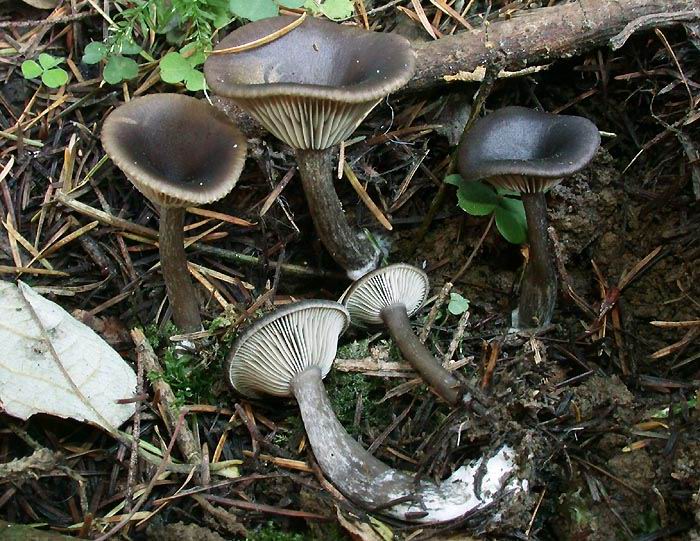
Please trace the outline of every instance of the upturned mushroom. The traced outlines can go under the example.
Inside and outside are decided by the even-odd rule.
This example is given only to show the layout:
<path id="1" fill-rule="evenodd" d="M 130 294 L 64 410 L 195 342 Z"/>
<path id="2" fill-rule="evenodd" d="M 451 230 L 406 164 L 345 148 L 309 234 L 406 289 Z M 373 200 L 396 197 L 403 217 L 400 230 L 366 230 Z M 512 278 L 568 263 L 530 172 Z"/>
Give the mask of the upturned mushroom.
<path id="1" fill-rule="evenodd" d="M 600 135 L 595 125 L 586 118 L 553 114 L 511 105 L 478 120 L 465 136 L 458 150 L 458 165 L 462 177 L 467 180 L 485 180 L 496 187 L 520 192 L 525 210 L 528 229 L 529 256 L 521 286 L 518 310 L 513 319 L 513 327 L 528 328 L 545 326 L 550 323 L 556 302 L 557 276 L 547 230 L 548 225 L 545 192 L 569 176 L 586 167 L 594 156 L 600 144 Z"/>
<path id="2" fill-rule="evenodd" d="M 451 520 L 490 503 L 501 492 L 521 489 L 521 482 L 508 480 L 516 471 L 512 450 L 504 446 L 490 459 L 459 468 L 447 479 L 439 484 L 424 480 L 416 480 L 408 473 L 393 469 L 370 454 L 348 434 L 335 415 L 321 379 L 329 372 L 335 357 L 338 339 L 349 324 L 349 314 L 343 305 L 331 301 L 309 300 L 288 305 L 261 318 L 239 337 L 227 360 L 229 381 L 239 393 L 252 398 L 268 395 L 284 397 L 293 395 L 298 402 L 308 438 L 319 466 L 332 483 L 349 499 L 366 509 L 411 522 L 437 523 Z M 476 495 L 475 476 L 480 467 L 484 473 L 481 483 L 481 493 Z"/>
<path id="3" fill-rule="evenodd" d="M 333 164 L 336 146 L 350 135 L 379 101 L 405 84 L 413 74 L 415 67 L 415 54 L 406 39 L 397 35 L 367 31 L 313 18 L 304 19 L 297 27 L 268 43 L 251 48 L 240 47 L 283 31 L 296 21 L 292 16 L 278 16 L 254 22 L 235 30 L 219 43 L 205 63 L 204 70 L 207 83 L 215 94 L 229 98 L 248 111 L 275 136 L 295 149 L 302 183 L 317 233 L 333 259 L 346 270 L 350 279 L 356 279 L 376 267 L 380 253 L 368 239 L 349 225 L 333 184 Z"/>
<path id="4" fill-rule="evenodd" d="M 416 267 L 406 264 L 394 264 L 369 273 L 354 283 L 344 294 L 341 300 L 348 310 L 352 322 L 361 325 L 385 325 L 403 356 L 437 394 L 448 403 L 453 405 L 459 402 L 462 392 L 459 381 L 440 364 L 413 332 L 411 328 L 410 319 L 423 305 L 428 296 L 429 284 L 427 275 Z"/>
<path id="5" fill-rule="evenodd" d="M 134 99 L 114 110 L 104 122 L 101 139 L 106 152 L 138 190 L 158 208 L 160 214 L 159 231 L 159 246 L 162 272 L 176 327 L 185 332 L 195 332 L 202 328 L 199 307 L 188 269 L 184 245 L 183 229 L 186 207 L 203 205 L 223 198 L 235 186 L 244 165 L 247 143 L 245 138 L 226 116 L 205 102 L 179 94 L 155 94 Z"/>

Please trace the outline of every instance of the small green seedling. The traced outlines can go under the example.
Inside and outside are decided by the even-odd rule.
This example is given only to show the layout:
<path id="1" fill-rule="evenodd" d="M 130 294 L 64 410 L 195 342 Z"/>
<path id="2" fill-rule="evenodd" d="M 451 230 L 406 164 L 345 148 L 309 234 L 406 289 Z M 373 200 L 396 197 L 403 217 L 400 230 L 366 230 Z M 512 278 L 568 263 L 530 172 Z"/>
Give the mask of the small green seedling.
<path id="1" fill-rule="evenodd" d="M 497 190 L 490 186 L 476 181 L 466 181 L 458 174 L 453 174 L 445 177 L 444 182 L 457 187 L 458 205 L 470 215 L 479 216 L 488 216 L 495 213 L 495 222 L 498 230 L 507 241 L 516 244 L 524 244 L 527 240 L 527 225 L 525 213 L 522 202 L 514 196 L 514 192 L 500 189 Z"/>
<path id="2" fill-rule="evenodd" d="M 352 16 L 354 12 L 354 5 L 352 0 L 306 0 L 304 7 L 314 13 L 320 13 L 329 19 L 338 21 L 346 19 Z"/>
<path id="3" fill-rule="evenodd" d="M 64 60 L 64 58 L 55 57 L 46 53 L 41 53 L 38 58 L 38 61 L 32 60 L 26 60 L 22 63 L 21 68 L 22 73 L 25 79 L 35 79 L 40 78 L 43 84 L 48 87 L 53 89 L 61 87 L 68 82 L 69 76 L 67 72 L 59 66 Z"/>
<path id="4" fill-rule="evenodd" d="M 113 53 L 105 43 L 101 42 L 91 42 L 85 48 L 82 59 L 83 63 L 91 65 L 107 60 L 103 72 L 103 77 L 106 82 L 110 84 L 118 84 L 124 81 L 135 78 L 138 74 L 138 63 L 124 54 L 138 54 L 142 49 L 135 44 L 126 46 L 121 48 L 121 54 Z"/>
<path id="5" fill-rule="evenodd" d="M 469 309 L 470 301 L 457 293 L 450 293 L 450 301 L 448 305 L 448 310 L 451 314 L 456 316 L 461 315 Z"/>
<path id="6" fill-rule="evenodd" d="M 233 15 L 241 19 L 253 21 L 278 15 L 280 8 L 289 8 L 293 9 L 304 8 L 315 14 L 320 13 L 326 17 L 333 20 L 341 20 L 352 16 L 354 7 L 352 0 L 258 0 L 254 1 L 248 0 L 230 0 L 230 9 Z"/>
<path id="7" fill-rule="evenodd" d="M 205 55 L 203 51 L 196 49 L 196 44 L 190 44 L 182 48 L 179 52 L 168 52 L 159 62 L 161 78 L 164 82 L 172 84 L 184 83 L 187 89 L 191 91 L 203 90 L 206 86 L 204 74 L 196 67 L 204 63 Z"/>

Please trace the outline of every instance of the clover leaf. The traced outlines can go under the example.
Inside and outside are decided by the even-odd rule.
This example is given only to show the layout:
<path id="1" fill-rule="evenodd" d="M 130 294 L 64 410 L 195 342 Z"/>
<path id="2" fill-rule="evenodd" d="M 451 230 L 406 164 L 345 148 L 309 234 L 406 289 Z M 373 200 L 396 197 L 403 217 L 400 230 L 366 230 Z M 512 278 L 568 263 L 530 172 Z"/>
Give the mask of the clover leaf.
<path id="1" fill-rule="evenodd" d="M 495 190 L 492 186 L 476 181 L 465 181 L 458 173 L 445 177 L 444 182 L 457 187 L 458 205 L 470 215 L 479 216 L 487 216 L 494 214 L 497 229 L 506 240 L 514 244 L 524 244 L 527 239 L 527 222 L 522 201 L 513 197 L 513 192 L 505 190 Z"/>
<path id="2" fill-rule="evenodd" d="M 40 65 L 40 64 L 33 60 L 27 60 L 22 63 L 21 68 L 22 73 L 25 79 L 32 79 L 40 77 L 44 70 Z"/>
<path id="3" fill-rule="evenodd" d="M 316 0 L 307 0 L 304 6 L 315 12 L 319 11 L 328 18 L 335 21 L 346 19 L 352 16 L 354 11 L 354 5 L 352 0 L 324 0 L 320 3 L 317 3 Z"/>
<path id="4" fill-rule="evenodd" d="M 89 65 L 96 64 L 103 60 L 106 56 L 108 52 L 107 46 L 102 42 L 91 42 L 85 47 L 82 59 L 82 62 Z"/>
<path id="5" fill-rule="evenodd" d="M 236 17 L 253 21 L 275 16 L 279 13 L 279 5 L 273 0 L 230 0 L 229 6 L 231 11 Z"/>
<path id="6" fill-rule="evenodd" d="M 68 73 L 64 70 L 60 68 L 52 68 L 44 71 L 41 76 L 42 83 L 46 86 L 50 88 L 58 88 L 64 85 L 68 82 L 69 78 Z"/>
<path id="7" fill-rule="evenodd" d="M 106 82 L 110 84 L 118 84 L 125 80 L 129 80 L 135 78 L 138 74 L 138 64 L 133 59 L 119 55 L 114 55 L 109 57 L 103 71 L 103 77 Z"/>
<path id="8" fill-rule="evenodd" d="M 206 86 L 204 77 L 201 71 L 198 70 L 194 67 L 204 62 L 204 54 L 201 52 L 195 52 L 186 58 L 182 52 L 168 52 L 159 62 L 161 78 L 164 82 L 172 84 L 184 83 L 187 89 L 191 91 L 203 90 Z M 188 51 L 183 48 L 183 51 Z"/>
<path id="9" fill-rule="evenodd" d="M 47 53 L 41 53 L 38 58 L 38 61 L 34 60 L 25 60 L 21 66 L 22 75 L 27 79 L 33 79 L 40 78 L 43 84 L 50 88 L 58 88 L 66 84 L 69 79 L 69 74 L 62 68 L 58 67 L 64 60 L 63 58 L 55 57 Z"/>
<path id="10" fill-rule="evenodd" d="M 450 301 L 448 305 L 448 310 L 451 314 L 456 315 L 461 315 L 469 309 L 470 301 L 457 293 L 450 293 Z"/>

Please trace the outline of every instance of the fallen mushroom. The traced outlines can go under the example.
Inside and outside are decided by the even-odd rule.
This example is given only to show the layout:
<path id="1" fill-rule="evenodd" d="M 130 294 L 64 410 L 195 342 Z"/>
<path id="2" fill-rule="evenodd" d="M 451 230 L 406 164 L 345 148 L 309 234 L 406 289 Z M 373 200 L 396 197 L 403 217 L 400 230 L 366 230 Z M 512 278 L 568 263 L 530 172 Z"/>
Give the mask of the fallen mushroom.
<path id="1" fill-rule="evenodd" d="M 107 154 L 129 179 L 160 211 L 159 246 L 162 272 L 176 327 L 186 332 L 195 332 L 202 328 L 198 303 L 188 269 L 184 247 L 183 227 L 186 207 L 197 206 L 221 199 L 234 187 L 241 173 L 245 159 L 247 141 L 226 116 L 205 102 L 179 94 L 157 94 L 134 99 L 113 111 L 104 122 L 101 139 Z"/>
<path id="2" fill-rule="evenodd" d="M 451 520 L 490 503 L 505 490 L 516 490 L 524 486 L 519 481 L 508 482 L 508 478 L 516 472 L 512 449 L 503 446 L 495 456 L 458 469 L 447 479 L 439 484 L 424 480 L 415 480 L 411 474 L 393 469 L 370 454 L 346 432 L 334 414 L 322 380 L 329 371 L 335 357 L 338 339 L 349 324 L 349 313 L 343 305 L 329 301 L 309 300 L 288 305 L 258 320 L 235 343 L 227 361 L 228 378 L 234 389 L 246 396 L 256 398 L 268 394 L 281 397 L 293 395 L 298 402 L 306 431 L 315 456 L 323 472 L 347 498 L 366 509 L 411 522 L 434 523 Z M 477 470 L 483 471 L 480 496 L 476 494 L 475 480 Z"/>
<path id="3" fill-rule="evenodd" d="M 539 327 L 549 324 L 556 304 L 557 277 L 547 230 L 547 214 L 545 192 L 569 176 L 586 167 L 596 153 L 600 143 L 598 128 L 590 121 L 582 117 L 559 115 L 514 106 L 499 110 L 479 120 L 465 136 L 458 150 L 458 165 L 462 177 L 467 180 L 486 180 L 496 187 L 521 193 L 528 226 L 529 256 L 521 286 L 518 309 L 513 318 L 513 326 L 522 328 Z"/>
<path id="4" fill-rule="evenodd" d="M 441 365 L 412 331 L 409 318 L 422 307 L 427 297 L 429 289 L 428 277 L 424 272 L 413 266 L 405 264 L 394 264 L 371 272 L 357 281 L 346 291 L 341 300 L 347 308 L 353 323 L 363 325 L 385 325 L 403 356 L 437 394 L 447 402 L 453 405 L 459 402 L 462 392 L 459 381 Z"/>
<path id="5" fill-rule="evenodd" d="M 279 16 L 253 22 L 235 30 L 219 43 L 205 63 L 204 71 L 208 85 L 216 94 L 229 98 L 249 112 L 274 135 L 295 149 L 302 182 L 312 218 L 321 241 L 335 261 L 346 270 L 352 280 L 376 268 L 380 253 L 364 235 L 349 226 L 333 184 L 335 147 L 349 136 L 380 100 L 406 83 L 415 70 L 415 55 L 408 41 L 401 36 L 367 31 L 319 19 L 307 18 L 289 32 L 283 32 L 298 19 L 290 16 Z M 241 47 L 276 33 L 283 35 L 261 46 Z"/>

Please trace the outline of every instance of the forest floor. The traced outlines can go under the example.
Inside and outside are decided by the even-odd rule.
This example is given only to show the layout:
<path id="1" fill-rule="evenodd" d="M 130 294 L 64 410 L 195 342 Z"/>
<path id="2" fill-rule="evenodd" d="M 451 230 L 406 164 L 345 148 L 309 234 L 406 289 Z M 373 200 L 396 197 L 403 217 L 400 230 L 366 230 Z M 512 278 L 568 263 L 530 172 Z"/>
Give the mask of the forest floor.
<path id="1" fill-rule="evenodd" d="M 190 356 L 173 355 L 172 328 L 154 238 L 144 237 L 144 228 L 157 229 L 157 213 L 106 157 L 98 138 L 104 117 L 129 96 L 177 89 L 159 81 L 150 65 L 132 83 L 103 84 L 98 67 L 79 62 L 84 45 L 104 32 L 92 2 L 71 2 L 86 16 L 42 26 L 4 24 L 0 29 L 0 214 L 0 263 L 4 280 L 22 280 L 97 331 L 134 366 L 137 360 L 129 329 L 143 328 L 164 369 L 164 378 L 187 413 L 184 423 L 209 462 L 241 461 L 231 479 L 212 472 L 193 478 L 177 471 L 163 471 L 131 454 L 130 448 L 96 427 L 38 414 L 26 422 L 0 415 L 0 463 L 25 459 L 19 474 L 0 480 L 0 518 L 35 528 L 17 539 L 51 539 L 58 534 L 97 539 L 126 517 L 129 524 L 113 538 L 166 540 L 435 539 L 700 539 L 700 169 L 699 156 L 700 48 L 696 27 L 681 25 L 635 35 L 617 52 L 605 47 L 554 63 L 546 70 L 484 84 L 457 82 L 434 91 L 400 93 L 380 103 L 356 131 L 359 140 L 345 149 L 345 159 L 394 230 L 383 229 L 346 180 L 336 185 L 351 223 L 371 230 L 385 250 L 386 262 L 407 262 L 425 269 L 431 280 L 431 298 L 415 319 L 416 331 L 427 330 L 430 350 L 454 365 L 459 376 L 484 392 L 487 415 L 466 407 L 450 408 L 418 383 L 384 332 L 350 329 L 341 339 L 336 365 L 325 382 L 340 422 L 379 458 L 394 467 L 438 478 L 506 443 L 513 447 L 529 491 L 460 521 L 436 527 L 408 525 L 369 515 L 328 488 L 307 445 L 296 405 L 288 400 L 245 400 L 225 385 L 221 365 L 236 335 L 262 312 L 299 298 L 337 299 L 349 284 L 315 237 L 298 178 L 284 175 L 294 169 L 294 152 L 264 132 L 252 133 L 247 164 L 235 190 L 201 215 L 188 215 L 189 261 L 196 265 L 206 327 Z M 556 235 L 561 289 L 553 324 L 533 335 L 509 330 L 526 251 L 505 241 L 488 216 L 471 216 L 459 208 L 451 185 L 424 235 L 422 226 L 444 178 L 456 142 L 468 119 L 510 104 L 588 117 L 603 134 L 601 149 L 590 166 L 548 193 L 549 216 Z M 364 1 L 370 24 L 423 41 L 433 38 L 407 15 L 421 1 Z M 163 419 L 161 397 L 146 384 L 137 437 L 164 453 L 173 428 Z M 55 91 L 23 77 L 19 64 L 43 52 L 69 59 L 70 82 Z M 469 13 L 471 23 L 525 9 L 521 3 L 476 2 Z M 0 5 L 0 24 L 45 19 L 50 11 Z M 458 26 L 428 1 L 421 2 L 429 18 L 445 34 Z M 469 300 L 468 315 L 448 311 L 451 293 Z M 47 465 L 27 459 L 47 451 Z M 145 490 L 146 498 L 135 513 L 129 514 Z M 172 458 L 185 460 L 176 446 Z"/>

